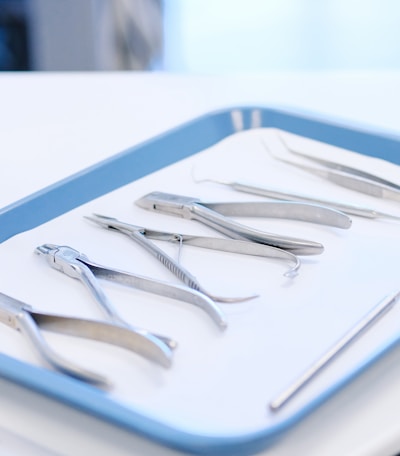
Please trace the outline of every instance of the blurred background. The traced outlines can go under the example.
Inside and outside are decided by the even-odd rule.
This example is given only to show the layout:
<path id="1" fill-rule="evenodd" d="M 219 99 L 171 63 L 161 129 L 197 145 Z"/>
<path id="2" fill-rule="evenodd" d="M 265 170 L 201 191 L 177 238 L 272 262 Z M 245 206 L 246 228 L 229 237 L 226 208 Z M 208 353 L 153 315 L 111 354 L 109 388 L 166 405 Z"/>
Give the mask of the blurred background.
<path id="1" fill-rule="evenodd" d="M 157 0 L 0 0 L 0 71 L 19 71 L 23 70 L 42 71 L 152 70 L 186 73 L 205 73 L 318 70 L 391 70 L 400 68 L 400 2 L 395 0 Z"/>

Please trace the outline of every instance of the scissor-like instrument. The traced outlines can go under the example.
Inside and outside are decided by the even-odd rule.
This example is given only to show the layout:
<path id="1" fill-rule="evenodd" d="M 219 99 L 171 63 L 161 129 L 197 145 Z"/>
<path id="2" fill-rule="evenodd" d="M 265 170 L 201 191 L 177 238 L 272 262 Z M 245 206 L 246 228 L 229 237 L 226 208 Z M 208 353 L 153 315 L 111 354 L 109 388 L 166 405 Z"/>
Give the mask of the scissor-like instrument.
<path id="1" fill-rule="evenodd" d="M 236 240 L 202 236 L 172 233 L 150 229 L 120 221 L 115 218 L 97 214 L 85 217 L 85 218 L 105 228 L 119 232 L 127 236 L 136 242 L 156 258 L 169 270 L 184 283 L 189 287 L 202 293 L 215 301 L 226 303 L 244 301 L 258 296 L 240 297 L 226 297 L 216 296 L 208 292 L 204 288 L 192 274 L 177 261 L 172 258 L 156 245 L 152 240 L 156 240 L 167 241 L 179 244 L 179 248 L 183 245 L 188 245 L 222 251 L 257 256 L 274 258 L 287 261 L 293 264 L 292 268 L 284 274 L 290 277 L 297 274 L 301 264 L 297 256 L 289 252 L 280 249 L 243 240 Z"/>

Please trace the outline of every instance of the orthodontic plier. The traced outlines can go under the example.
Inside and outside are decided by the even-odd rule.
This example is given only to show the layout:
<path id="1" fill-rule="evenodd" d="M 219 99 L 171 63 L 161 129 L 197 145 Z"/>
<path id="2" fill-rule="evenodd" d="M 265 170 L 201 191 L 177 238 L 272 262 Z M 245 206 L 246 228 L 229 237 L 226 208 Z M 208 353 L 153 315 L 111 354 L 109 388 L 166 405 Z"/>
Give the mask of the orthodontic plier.
<path id="1" fill-rule="evenodd" d="M 87 369 L 65 358 L 52 349 L 43 336 L 41 329 L 102 342 L 121 347 L 144 356 L 149 359 L 166 367 L 170 366 L 170 356 L 165 344 L 161 344 L 159 340 L 151 334 L 133 330 L 116 324 L 93 320 L 59 315 L 37 311 L 27 304 L 4 294 L 0 292 L 0 322 L 22 333 L 32 344 L 47 363 L 64 374 L 102 388 L 109 388 L 112 383 L 104 376 Z"/>
<path id="2" fill-rule="evenodd" d="M 282 218 L 311 222 L 346 229 L 351 226 L 351 218 L 342 212 L 322 206 L 312 204 L 296 202 L 250 202 L 218 203 L 206 203 L 196 198 L 159 192 L 153 192 L 146 195 L 135 202 L 140 207 L 151 211 L 178 216 L 183 218 L 196 220 L 234 239 L 240 239 L 268 245 L 299 255 L 308 255 L 321 254 L 325 248 L 318 242 L 264 232 L 238 223 L 230 218 L 238 216 L 255 217 Z"/>
<path id="3" fill-rule="evenodd" d="M 176 347 L 176 342 L 167 337 L 153 334 L 146 330 L 134 328 L 119 316 L 115 308 L 98 283 L 97 278 L 110 281 L 165 297 L 180 300 L 197 306 L 206 312 L 221 329 L 225 329 L 227 325 L 225 316 L 216 304 L 206 296 L 190 288 L 165 282 L 123 271 L 106 267 L 89 260 L 87 256 L 70 247 L 50 244 L 45 244 L 36 248 L 35 252 L 44 256 L 51 267 L 62 272 L 71 277 L 78 279 L 89 289 L 112 322 L 129 328 L 146 335 L 151 335 L 152 340 L 156 338 L 170 357 L 170 351 Z"/>

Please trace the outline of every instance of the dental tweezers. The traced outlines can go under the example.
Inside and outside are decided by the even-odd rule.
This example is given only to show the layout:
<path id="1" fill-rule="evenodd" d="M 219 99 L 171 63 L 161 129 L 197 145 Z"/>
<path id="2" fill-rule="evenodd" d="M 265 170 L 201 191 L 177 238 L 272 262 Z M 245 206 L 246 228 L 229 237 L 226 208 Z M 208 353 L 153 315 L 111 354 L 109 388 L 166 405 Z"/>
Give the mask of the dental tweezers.
<path id="1" fill-rule="evenodd" d="M 120 221 L 114 218 L 97 214 L 90 216 L 86 216 L 85 218 L 107 229 L 114 230 L 127 236 L 136 242 L 161 262 L 170 271 L 189 287 L 207 296 L 213 300 L 226 303 L 242 301 L 257 297 L 234 298 L 222 297 L 213 295 L 204 289 L 193 275 L 176 261 L 168 255 L 153 242 L 149 239 L 156 240 L 167 241 L 177 243 L 181 246 L 183 244 L 235 253 L 276 258 L 289 261 L 295 265 L 284 275 L 289 276 L 296 275 L 300 266 L 300 262 L 298 258 L 291 253 L 272 247 L 239 240 L 223 239 L 211 237 L 190 235 L 158 231 L 134 225 Z"/>
<path id="2" fill-rule="evenodd" d="M 321 254 L 324 249 L 322 243 L 291 237 L 278 235 L 257 230 L 238 223 L 228 217 L 236 216 L 282 218 L 305 221 L 347 229 L 351 226 L 351 219 L 345 214 L 339 211 L 321 206 L 306 203 L 290 202 L 246 202 L 224 203 L 205 203 L 196 198 L 159 192 L 153 192 L 137 200 L 136 204 L 140 207 L 153 211 L 199 221 L 233 239 L 240 239 L 272 246 L 300 255 L 308 255 Z"/>
<path id="3" fill-rule="evenodd" d="M 103 279 L 169 298 L 177 299 L 197 306 L 204 310 L 222 330 L 228 326 L 223 313 L 213 301 L 206 296 L 190 288 L 169 283 L 123 271 L 102 266 L 89 260 L 87 256 L 70 247 L 50 244 L 45 244 L 36 248 L 36 253 L 44 255 L 51 267 L 62 272 L 71 277 L 78 279 L 89 289 L 112 322 L 116 324 L 130 328 L 143 334 L 150 334 L 147 330 L 133 328 L 121 318 L 112 304 L 98 283 L 98 279 Z M 166 346 L 166 353 L 176 347 L 176 342 L 164 336 L 151 334 L 152 338 L 157 338 L 160 344 Z"/>
<path id="4" fill-rule="evenodd" d="M 383 199 L 391 199 L 396 201 L 400 201 L 400 186 L 392 182 L 374 175 L 355 168 L 305 154 L 289 148 L 280 135 L 277 136 L 285 149 L 292 154 L 316 163 L 322 166 L 322 168 L 313 167 L 294 161 L 279 157 L 271 151 L 267 144 L 262 139 L 262 143 L 271 156 L 280 161 L 327 180 L 337 185 L 371 196 Z"/>
<path id="5" fill-rule="evenodd" d="M 108 388 L 112 385 L 107 378 L 76 364 L 69 360 L 64 358 L 55 352 L 46 341 L 42 334 L 41 329 L 103 342 L 124 348 L 142 355 L 149 359 L 167 368 L 170 364 L 170 357 L 163 344 L 161 345 L 157 338 L 149 333 L 144 333 L 111 323 L 46 313 L 35 310 L 29 305 L 0 292 L 0 321 L 23 334 L 32 344 L 47 363 L 62 373 L 102 388 Z"/>

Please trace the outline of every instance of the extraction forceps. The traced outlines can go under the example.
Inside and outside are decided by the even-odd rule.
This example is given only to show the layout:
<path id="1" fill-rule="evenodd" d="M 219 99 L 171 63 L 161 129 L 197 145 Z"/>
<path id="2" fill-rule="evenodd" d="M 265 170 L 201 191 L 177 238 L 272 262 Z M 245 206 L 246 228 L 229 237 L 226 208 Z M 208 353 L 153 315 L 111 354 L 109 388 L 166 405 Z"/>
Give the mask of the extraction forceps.
<path id="1" fill-rule="evenodd" d="M 184 283 L 189 287 L 207 296 L 214 301 L 222 302 L 226 303 L 244 301 L 258 296 L 243 297 L 239 298 L 215 296 L 204 289 L 192 274 L 150 240 L 159 240 L 177 243 L 181 246 L 183 244 L 223 251 L 242 254 L 253 255 L 276 258 L 292 262 L 295 265 L 284 275 L 289 276 L 296 275 L 300 266 L 300 262 L 297 256 L 283 250 L 268 246 L 255 244 L 250 242 L 201 236 L 171 233 L 153 230 L 120 221 L 115 218 L 94 214 L 94 215 L 84 217 L 107 229 L 114 230 L 126 235 L 133 240 L 158 259 L 161 263 Z"/>
<path id="2" fill-rule="evenodd" d="M 226 320 L 222 312 L 214 302 L 206 296 L 190 288 L 169 283 L 123 271 L 102 266 L 89 260 L 87 256 L 68 246 L 59 246 L 51 244 L 46 244 L 36 248 L 36 253 L 44 255 L 51 267 L 62 272 L 71 277 L 78 279 L 89 289 L 112 322 L 119 325 L 124 326 L 145 335 L 151 335 L 152 340 L 156 339 L 157 343 L 164 349 L 170 359 L 171 351 L 176 347 L 176 342 L 168 337 L 152 334 L 146 330 L 134 328 L 121 318 L 112 304 L 98 283 L 98 279 L 103 279 L 169 298 L 177 299 L 197 306 L 205 311 L 221 329 L 225 329 L 227 325 Z"/>
<path id="3" fill-rule="evenodd" d="M 291 193 L 280 190 L 252 185 L 233 181 L 225 181 L 214 179 L 207 178 L 195 181 L 199 183 L 204 182 L 211 182 L 229 187 L 236 191 L 284 201 L 289 201 L 306 202 L 314 204 L 318 204 L 335 209 L 350 215 L 354 215 L 366 218 L 373 219 L 381 218 L 400 221 L 400 216 L 390 214 L 366 207 L 313 197 L 295 193 Z"/>
<path id="4" fill-rule="evenodd" d="M 271 156 L 280 161 L 327 180 L 337 185 L 371 196 L 383 199 L 391 199 L 396 201 L 400 201 L 400 186 L 392 182 L 375 175 L 355 168 L 305 154 L 289 148 L 280 135 L 277 135 L 281 143 L 286 150 L 292 154 L 314 162 L 322 166 L 322 168 L 313 167 L 280 157 L 273 153 L 263 139 L 262 143 Z"/>
<path id="5" fill-rule="evenodd" d="M 242 239 L 279 248 L 300 255 L 312 255 L 322 253 L 324 249 L 323 245 L 317 242 L 260 231 L 236 222 L 229 217 L 236 216 L 282 218 L 312 222 L 346 229 L 351 226 L 351 219 L 345 214 L 339 211 L 321 206 L 306 203 L 290 202 L 246 202 L 224 203 L 205 203 L 196 198 L 159 192 L 151 192 L 135 202 L 138 206 L 149 210 L 199 221 L 233 239 Z"/>
<path id="6" fill-rule="evenodd" d="M 47 313 L 35 310 L 29 305 L 0 292 L 0 321 L 26 336 L 45 361 L 59 371 L 67 375 L 102 388 L 108 388 L 112 385 L 107 378 L 99 374 L 89 370 L 57 354 L 50 346 L 42 334 L 40 329 L 98 341 L 121 347 L 142 355 L 149 359 L 166 367 L 170 366 L 170 358 L 168 352 L 155 336 L 110 323 Z"/>

